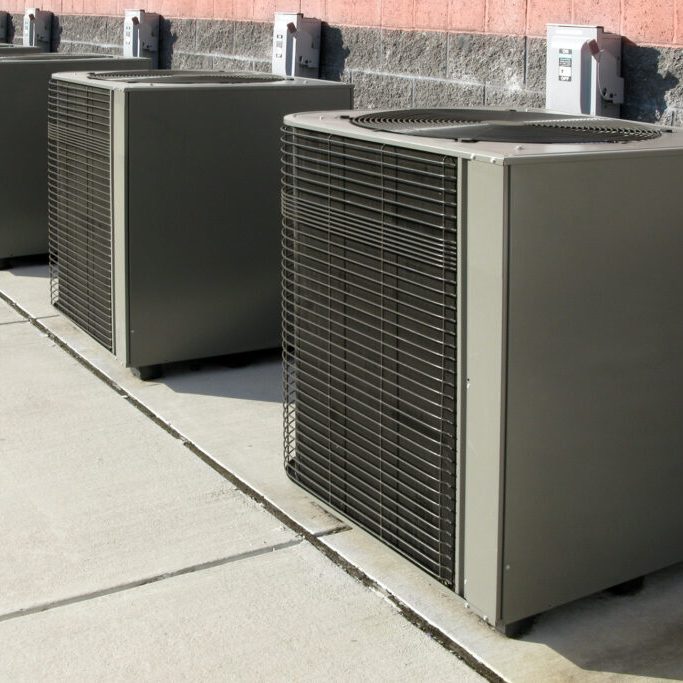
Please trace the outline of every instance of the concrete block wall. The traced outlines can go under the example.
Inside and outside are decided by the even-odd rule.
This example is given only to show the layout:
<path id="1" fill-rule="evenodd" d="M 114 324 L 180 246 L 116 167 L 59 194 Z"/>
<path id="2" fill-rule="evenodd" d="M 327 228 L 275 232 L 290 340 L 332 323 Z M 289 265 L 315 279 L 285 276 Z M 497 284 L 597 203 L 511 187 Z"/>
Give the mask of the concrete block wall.
<path id="1" fill-rule="evenodd" d="M 280 0 L 224 0 L 199 0 L 185 7 L 185 0 L 160 0 L 161 6 L 147 9 L 163 13 L 160 64 L 164 68 L 195 69 L 248 69 L 269 71 L 272 31 L 271 16 L 276 9 L 294 9 L 324 19 L 322 42 L 322 77 L 355 83 L 357 107 L 420 107 L 468 105 L 543 106 L 545 83 L 545 24 L 550 21 L 597 23 L 625 35 L 622 70 L 627 84 L 623 117 L 683 126 L 683 21 L 678 23 L 673 0 L 660 0 L 645 13 L 642 2 L 623 0 L 392 0 L 295 0 L 285 3 Z M 54 48 L 63 51 L 121 52 L 123 0 L 83 0 L 78 8 L 68 0 L 54 0 L 55 21 Z M 73 12 L 94 5 L 99 12 L 90 14 L 58 13 L 59 6 Z M 21 14 L 14 15 L 14 22 L 20 34 Z M 653 44 L 636 44 L 636 38 Z M 169 16 L 173 13 L 187 15 L 182 18 Z M 210 17 L 191 16 L 203 12 Z"/>

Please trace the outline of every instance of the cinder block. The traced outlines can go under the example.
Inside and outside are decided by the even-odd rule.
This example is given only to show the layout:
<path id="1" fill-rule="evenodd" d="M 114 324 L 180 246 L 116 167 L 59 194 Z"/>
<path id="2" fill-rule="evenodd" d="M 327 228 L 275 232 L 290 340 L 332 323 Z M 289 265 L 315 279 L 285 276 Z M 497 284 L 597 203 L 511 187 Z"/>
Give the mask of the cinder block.
<path id="1" fill-rule="evenodd" d="M 447 46 L 448 34 L 439 32 L 395 31 L 383 31 L 382 37 L 383 57 L 382 70 L 391 73 L 402 73 L 441 78 L 445 78 L 447 71 Z"/>
<path id="2" fill-rule="evenodd" d="M 195 52 L 195 45 L 196 21 L 193 19 L 162 19 L 160 27 L 159 54 L 159 64 L 160 68 L 170 68 L 173 62 L 173 55 L 180 52 Z"/>
<path id="3" fill-rule="evenodd" d="M 545 103 L 545 96 L 544 92 L 540 92 L 520 89 L 511 89 L 492 87 L 486 87 L 485 94 L 485 105 L 519 108 L 543 108 Z"/>
<path id="4" fill-rule="evenodd" d="M 457 81 L 521 87 L 523 86 L 525 74 L 525 38 L 513 36 L 501 36 L 474 34 L 450 34 L 448 40 L 448 78 Z"/>
<path id="5" fill-rule="evenodd" d="M 210 71 L 214 69 L 214 62 L 212 56 L 204 55 L 191 54 L 180 52 L 174 52 L 172 62 L 172 69 L 195 70 L 206 70 Z"/>
<path id="6" fill-rule="evenodd" d="M 455 108 L 463 106 L 481 106 L 484 102 L 484 86 L 473 84 L 465 84 L 448 81 L 417 79 L 414 83 L 414 102 L 416 107 L 451 107 Z"/>
<path id="7" fill-rule="evenodd" d="M 234 46 L 233 50 L 235 55 L 246 56 L 270 60 L 272 56 L 272 41 L 273 25 L 269 23 L 243 22 L 234 22 Z"/>
<path id="8" fill-rule="evenodd" d="M 643 47 L 625 41 L 622 52 L 622 72 L 625 82 L 625 103 L 622 107 L 623 118 L 654 122 L 662 120 L 670 109 L 681 108 L 683 104 L 683 48 Z"/>
<path id="9" fill-rule="evenodd" d="M 254 60 L 247 58 L 240 59 L 240 58 L 225 56 L 213 56 L 213 69 L 219 71 L 249 71 L 254 70 Z M 270 71 L 270 62 L 267 62 L 268 66 Z"/>
<path id="10" fill-rule="evenodd" d="M 53 34 L 56 30 L 57 35 L 52 37 L 59 41 L 80 42 L 87 42 L 107 44 L 115 43 L 112 39 L 111 17 L 86 15 L 60 15 L 53 18 Z M 123 42 L 123 19 L 121 19 L 120 32 L 117 42 Z"/>
<path id="11" fill-rule="evenodd" d="M 360 109 L 392 108 L 407 108 L 412 106 L 413 98 L 413 79 L 354 71 L 352 71 L 352 82 L 354 86 L 354 92 L 355 106 Z"/>
<path id="12" fill-rule="evenodd" d="M 209 53 L 230 54 L 234 54 L 234 43 L 235 23 L 230 21 L 218 20 L 196 20 L 195 39 L 193 50 L 199 53 Z"/>
<path id="13" fill-rule="evenodd" d="M 544 91 L 546 79 L 546 65 L 547 41 L 543 38 L 527 38 L 526 43 L 526 66 L 525 83 L 527 88 L 536 91 Z"/>

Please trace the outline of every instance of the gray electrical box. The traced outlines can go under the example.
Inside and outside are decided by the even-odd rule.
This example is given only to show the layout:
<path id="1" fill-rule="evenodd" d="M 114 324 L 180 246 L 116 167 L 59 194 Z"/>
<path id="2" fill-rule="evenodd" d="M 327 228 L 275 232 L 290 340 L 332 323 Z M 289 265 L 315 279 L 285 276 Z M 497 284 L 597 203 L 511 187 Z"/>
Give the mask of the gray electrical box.
<path id="1" fill-rule="evenodd" d="M 272 73 L 285 76 L 317 78 L 319 74 L 321 21 L 316 19 L 304 17 L 301 13 L 279 12 L 275 14 L 272 56 Z"/>
<path id="2" fill-rule="evenodd" d="M 43 52 L 51 52 L 51 44 L 53 13 L 49 11 L 44 11 L 38 8 L 26 8 L 23 21 L 23 45 L 28 46 L 39 47 Z"/>
<path id="3" fill-rule="evenodd" d="M 0 43 L 5 43 L 8 38 L 8 30 L 9 26 L 8 13 L 4 11 L 0 11 Z"/>
<path id="4" fill-rule="evenodd" d="M 82 70 L 149 68 L 149 59 L 129 59 L 104 55 L 45 53 L 22 54 L 20 49 L 0 49 L 0 90 L 2 97 L 0 108 L 0 129 L 3 133 L 4 154 L 13 161 L 0 167 L 0 268 L 8 266 L 10 258 L 48 253 L 47 176 L 48 82 L 53 73 L 77 68 Z"/>
<path id="5" fill-rule="evenodd" d="M 619 117 L 624 95 L 624 82 L 621 76 L 621 36 L 606 32 L 599 26 L 547 24 L 546 100 L 546 109 L 567 113 Z"/>
<path id="6" fill-rule="evenodd" d="M 151 13 L 141 10 L 126 10 L 124 18 L 123 49 L 123 55 L 127 57 L 145 57 L 151 60 L 153 68 L 158 68 L 159 36 L 159 14 Z"/>

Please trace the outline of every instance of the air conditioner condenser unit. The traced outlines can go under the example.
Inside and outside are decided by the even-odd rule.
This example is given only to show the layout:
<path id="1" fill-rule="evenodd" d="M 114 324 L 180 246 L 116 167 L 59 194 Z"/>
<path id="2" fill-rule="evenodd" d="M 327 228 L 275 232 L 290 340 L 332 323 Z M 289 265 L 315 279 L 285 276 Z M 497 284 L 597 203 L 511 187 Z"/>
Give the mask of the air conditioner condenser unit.
<path id="1" fill-rule="evenodd" d="M 86 70 L 112 68 L 149 68 L 149 60 L 95 55 L 44 53 L 15 55 L 14 51 L 0 50 L 0 91 L 3 99 L 0 105 L 0 130 L 4 131 L 4 152 L 13 162 L 0 168 L 0 202 L 3 208 L 0 218 L 0 268 L 9 266 L 12 258 L 48 253 L 47 176 L 48 85 L 51 75 L 57 72 L 76 68 Z"/>
<path id="2" fill-rule="evenodd" d="M 533 112 L 465 109 L 295 114 L 286 118 L 283 136 L 283 340 L 285 367 L 285 456 L 290 478 L 452 588 L 482 617 L 508 633 L 530 616 L 683 560 L 683 424 L 678 407 L 683 377 L 682 213 L 678 191 L 683 165 L 683 132 L 618 120 Z"/>
<path id="3" fill-rule="evenodd" d="M 116 74 L 59 74 L 51 83 L 49 137 L 50 191 L 50 248 L 52 299 L 55 306 L 143 378 L 151 378 L 164 363 L 273 348 L 280 346 L 280 126 L 287 112 L 352 106 L 352 87 L 346 84 L 251 73 L 162 71 L 151 74 L 128 72 Z"/>

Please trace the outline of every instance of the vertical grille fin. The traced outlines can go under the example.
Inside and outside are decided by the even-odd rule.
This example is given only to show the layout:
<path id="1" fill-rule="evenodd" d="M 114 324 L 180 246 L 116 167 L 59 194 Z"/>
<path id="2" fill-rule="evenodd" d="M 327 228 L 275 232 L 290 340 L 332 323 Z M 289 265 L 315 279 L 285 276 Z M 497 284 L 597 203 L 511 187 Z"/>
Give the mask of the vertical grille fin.
<path id="1" fill-rule="evenodd" d="M 51 298 L 53 305 L 65 314 L 109 350 L 113 350 L 112 297 L 112 213 L 111 190 L 111 94 L 108 90 L 52 80 L 49 88 L 48 149 L 49 242 Z"/>
<path id="2" fill-rule="evenodd" d="M 287 127 L 283 128 L 283 316 L 285 464 L 290 477 L 447 584 L 453 585 L 455 562 L 456 261 L 457 159 Z"/>

